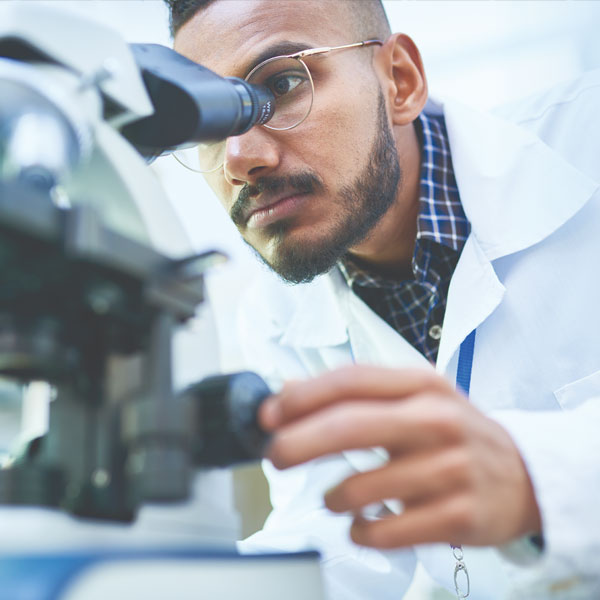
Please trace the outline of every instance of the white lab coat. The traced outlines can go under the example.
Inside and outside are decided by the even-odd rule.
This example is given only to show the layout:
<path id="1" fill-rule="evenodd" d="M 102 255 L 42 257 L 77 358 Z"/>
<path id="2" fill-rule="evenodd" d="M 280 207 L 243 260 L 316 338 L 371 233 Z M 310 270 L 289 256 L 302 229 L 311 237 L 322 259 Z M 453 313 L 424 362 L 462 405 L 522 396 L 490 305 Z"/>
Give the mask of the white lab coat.
<path id="1" fill-rule="evenodd" d="M 451 281 L 436 370 L 455 380 L 459 344 L 473 329 L 477 329 L 471 385 L 471 401 L 506 427 L 519 448 L 530 473 L 542 513 L 546 553 L 529 568 L 514 568 L 511 561 L 522 561 L 517 545 L 502 549 L 464 549 L 472 586 L 471 599 L 515 598 L 600 598 L 600 281 L 596 267 L 600 251 L 600 71 L 595 71 L 542 97 L 511 107 L 510 120 L 476 112 L 455 102 L 429 103 L 426 112 L 444 113 L 461 201 L 472 228 Z M 348 289 L 337 270 L 308 285 L 285 286 L 266 272 L 244 299 L 241 326 L 250 366 L 273 382 L 310 376 L 352 362 L 396 366 L 427 366 L 426 360 Z M 266 463 L 274 510 L 264 529 L 241 547 L 250 550 L 321 548 L 330 597 L 337 600 L 401 599 L 419 559 L 431 576 L 451 590 L 454 562 L 449 547 L 442 544 L 385 552 L 354 547 L 347 536 L 350 517 L 327 514 L 322 499 L 323 492 L 348 474 L 379 463 L 375 452 L 353 451 L 278 473 Z"/>

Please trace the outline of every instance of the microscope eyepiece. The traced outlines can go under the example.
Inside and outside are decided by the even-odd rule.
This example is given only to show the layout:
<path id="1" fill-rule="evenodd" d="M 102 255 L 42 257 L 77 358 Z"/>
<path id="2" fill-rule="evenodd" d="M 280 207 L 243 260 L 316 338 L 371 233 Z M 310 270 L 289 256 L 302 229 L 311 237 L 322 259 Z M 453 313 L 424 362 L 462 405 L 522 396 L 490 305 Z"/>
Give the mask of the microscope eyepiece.
<path id="1" fill-rule="evenodd" d="M 121 132 L 147 160 L 195 144 L 216 142 L 247 132 L 253 125 L 266 123 L 273 115 L 275 104 L 273 95 L 265 86 L 258 86 L 237 78 L 224 78 L 164 46 L 153 44 L 132 44 L 131 48 L 142 73 L 143 79 L 155 109 L 154 114 L 124 127 Z"/>

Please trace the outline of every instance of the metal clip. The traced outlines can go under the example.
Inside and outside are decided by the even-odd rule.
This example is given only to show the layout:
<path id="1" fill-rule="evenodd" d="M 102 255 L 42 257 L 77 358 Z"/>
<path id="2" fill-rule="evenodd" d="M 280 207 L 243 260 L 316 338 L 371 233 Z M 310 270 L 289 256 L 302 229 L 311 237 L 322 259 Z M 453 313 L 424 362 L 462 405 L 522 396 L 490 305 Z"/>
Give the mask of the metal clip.
<path id="1" fill-rule="evenodd" d="M 457 596 L 458 600 L 463 600 L 469 597 L 470 593 L 470 581 L 468 571 L 465 564 L 462 560 L 457 560 L 454 571 L 454 579 L 455 589 Z M 459 575 L 461 572 L 464 573 L 464 586 L 459 583 Z M 464 587 L 466 586 L 466 591 L 463 591 Z"/>

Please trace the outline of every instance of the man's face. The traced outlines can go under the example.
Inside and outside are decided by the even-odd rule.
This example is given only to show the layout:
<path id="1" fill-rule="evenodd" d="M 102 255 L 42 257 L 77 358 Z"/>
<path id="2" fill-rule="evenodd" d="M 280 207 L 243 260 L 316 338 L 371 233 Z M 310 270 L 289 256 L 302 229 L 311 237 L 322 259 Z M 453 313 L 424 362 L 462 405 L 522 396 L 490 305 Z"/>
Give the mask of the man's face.
<path id="1" fill-rule="evenodd" d="M 369 49 L 351 49 L 307 59 L 315 85 L 314 103 L 308 119 L 290 131 L 274 131 L 257 126 L 245 134 L 228 140 L 224 168 L 205 176 L 244 238 L 272 268 L 289 282 L 307 281 L 331 268 L 340 256 L 364 239 L 396 198 L 400 175 L 394 138 L 390 130 L 378 79 L 371 68 Z M 201 11 L 177 33 L 175 49 L 222 75 L 244 77 L 257 63 L 258 58 L 296 51 L 299 44 L 309 47 L 333 46 L 361 41 L 352 37 L 353 29 L 341 2 L 322 3 L 315 0 L 217 0 Z"/>

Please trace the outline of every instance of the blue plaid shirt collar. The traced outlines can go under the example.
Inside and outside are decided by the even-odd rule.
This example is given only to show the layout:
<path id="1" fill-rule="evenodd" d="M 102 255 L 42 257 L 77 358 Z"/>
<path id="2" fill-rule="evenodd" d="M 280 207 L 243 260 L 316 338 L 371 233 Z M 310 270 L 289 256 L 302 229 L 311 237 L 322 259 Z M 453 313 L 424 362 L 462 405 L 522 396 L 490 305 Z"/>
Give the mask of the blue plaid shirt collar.
<path id="1" fill-rule="evenodd" d="M 462 207 L 452 165 L 450 150 L 443 117 L 428 116 L 423 113 L 419 116 L 417 131 L 422 139 L 422 158 L 420 184 L 420 208 L 417 225 L 417 240 L 427 239 L 460 252 L 469 234 L 469 224 Z"/>

